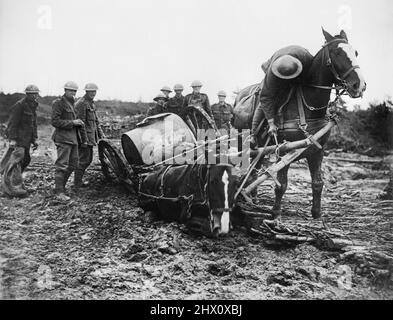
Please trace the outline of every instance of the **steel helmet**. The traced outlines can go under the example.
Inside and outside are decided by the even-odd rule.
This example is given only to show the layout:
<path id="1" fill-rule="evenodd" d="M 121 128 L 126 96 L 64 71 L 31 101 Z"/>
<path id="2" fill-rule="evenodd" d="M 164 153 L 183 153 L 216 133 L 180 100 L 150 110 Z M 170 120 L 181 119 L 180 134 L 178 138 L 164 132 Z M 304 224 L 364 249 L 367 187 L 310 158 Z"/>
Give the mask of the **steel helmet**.
<path id="1" fill-rule="evenodd" d="M 220 97 L 221 96 L 222 97 L 226 97 L 227 95 L 225 91 L 222 90 L 220 91 L 216 94 Z"/>
<path id="2" fill-rule="evenodd" d="M 25 90 L 25 93 L 38 93 L 40 92 L 39 88 L 35 85 L 28 85 Z"/>
<path id="3" fill-rule="evenodd" d="M 73 90 L 77 91 L 78 90 L 78 86 L 75 82 L 71 81 L 67 82 L 64 86 L 64 89 Z"/>
<path id="4" fill-rule="evenodd" d="M 96 84 L 92 83 L 88 83 L 87 85 L 86 83 L 84 90 L 87 91 L 96 91 L 98 90 L 98 86 Z"/>
<path id="5" fill-rule="evenodd" d="M 202 87 L 203 85 L 201 81 L 197 80 L 196 80 L 192 82 L 191 86 L 192 88 L 195 87 Z"/>
<path id="6" fill-rule="evenodd" d="M 273 74 L 279 78 L 284 79 L 292 79 L 298 77 L 301 73 L 303 69 L 302 63 L 296 58 L 290 55 L 283 55 L 275 60 L 272 64 L 272 70 Z"/>
<path id="7" fill-rule="evenodd" d="M 182 84 L 176 84 L 174 87 L 174 91 L 179 90 L 184 90 L 184 88 Z"/>
<path id="8" fill-rule="evenodd" d="M 171 92 L 172 92 L 172 91 L 169 86 L 163 86 L 161 90 L 161 91 L 165 92 L 163 91 Z"/>
<path id="9" fill-rule="evenodd" d="M 156 101 L 160 100 L 161 99 L 167 100 L 167 98 L 164 94 L 160 92 L 160 94 L 159 92 L 153 100 Z"/>

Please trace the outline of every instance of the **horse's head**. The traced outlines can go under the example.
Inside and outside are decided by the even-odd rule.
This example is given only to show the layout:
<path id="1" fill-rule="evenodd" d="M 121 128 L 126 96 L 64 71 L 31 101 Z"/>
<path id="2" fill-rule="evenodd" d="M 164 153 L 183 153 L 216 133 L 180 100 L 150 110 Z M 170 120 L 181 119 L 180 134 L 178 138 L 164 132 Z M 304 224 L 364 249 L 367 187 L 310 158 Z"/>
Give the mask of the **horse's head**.
<path id="1" fill-rule="evenodd" d="M 228 165 L 209 165 L 208 169 L 207 194 L 209 205 L 210 214 L 213 234 L 217 236 L 228 234 L 231 228 L 230 218 L 230 214 L 234 206 L 234 197 L 236 190 L 236 180 L 232 173 L 232 166 Z"/>
<path id="2" fill-rule="evenodd" d="M 325 48 L 327 48 L 328 57 L 328 64 L 338 84 L 344 87 L 352 98 L 358 98 L 363 96 L 363 93 L 366 89 L 366 83 L 360 69 L 357 59 L 358 53 L 348 42 L 347 34 L 343 31 L 338 35 L 333 37 L 326 31 L 322 29 L 326 40 Z"/>

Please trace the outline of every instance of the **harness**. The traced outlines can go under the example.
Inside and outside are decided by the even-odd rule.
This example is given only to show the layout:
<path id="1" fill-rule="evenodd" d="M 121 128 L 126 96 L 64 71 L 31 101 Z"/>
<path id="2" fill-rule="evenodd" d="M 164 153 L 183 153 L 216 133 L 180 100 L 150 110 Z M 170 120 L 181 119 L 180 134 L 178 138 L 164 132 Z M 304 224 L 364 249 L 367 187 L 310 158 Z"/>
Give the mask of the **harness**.
<path id="1" fill-rule="evenodd" d="M 304 85 L 300 84 L 291 88 L 287 98 L 278 111 L 278 115 L 280 119 L 279 129 L 283 130 L 290 129 L 296 129 L 292 126 L 297 122 L 297 128 L 298 126 L 308 139 L 312 136 L 307 131 L 308 124 L 305 115 L 304 106 L 311 111 L 318 111 L 326 109 L 336 104 L 342 95 L 344 95 L 347 91 L 348 86 L 346 79 L 350 74 L 353 71 L 361 67 L 358 65 L 353 66 L 346 71 L 340 76 L 333 64 L 328 47 L 333 43 L 339 42 L 348 44 L 348 41 L 344 39 L 334 39 L 324 44 L 316 55 L 317 57 L 322 51 L 326 52 L 327 57 L 328 57 L 326 65 L 332 73 L 335 79 L 340 85 L 335 84 L 333 87 L 329 86 L 324 86 L 309 84 Z M 314 107 L 308 104 L 305 98 L 303 90 L 303 86 L 327 90 L 336 90 L 336 96 L 335 100 L 330 102 L 326 105 L 321 107 Z M 299 116 L 299 121 L 284 121 L 283 116 L 283 110 L 288 104 L 295 92 L 296 96 Z M 308 122 L 312 122 L 325 121 L 319 119 L 308 119 Z M 315 141 L 313 141 L 319 149 L 321 146 Z"/>
<path id="2" fill-rule="evenodd" d="M 194 193 L 189 196 L 184 195 L 176 197 L 166 197 L 164 193 L 164 180 L 166 175 L 173 166 L 168 166 L 165 170 L 161 176 L 160 181 L 160 195 L 158 196 L 142 192 L 141 189 L 142 183 L 139 184 L 139 188 L 138 193 L 143 196 L 147 198 L 155 200 L 157 202 L 161 200 L 173 202 L 177 202 L 183 200 L 187 203 L 187 217 L 189 218 L 191 215 L 191 207 L 194 205 L 199 205 L 203 207 L 207 207 L 210 213 L 216 212 L 221 213 L 228 211 L 230 212 L 234 209 L 230 208 L 220 208 L 210 209 L 210 201 L 208 196 L 209 188 L 210 172 L 209 167 L 204 178 L 205 182 L 203 181 L 202 174 L 202 165 L 198 169 L 198 186 L 202 199 L 199 200 L 195 199 Z"/>

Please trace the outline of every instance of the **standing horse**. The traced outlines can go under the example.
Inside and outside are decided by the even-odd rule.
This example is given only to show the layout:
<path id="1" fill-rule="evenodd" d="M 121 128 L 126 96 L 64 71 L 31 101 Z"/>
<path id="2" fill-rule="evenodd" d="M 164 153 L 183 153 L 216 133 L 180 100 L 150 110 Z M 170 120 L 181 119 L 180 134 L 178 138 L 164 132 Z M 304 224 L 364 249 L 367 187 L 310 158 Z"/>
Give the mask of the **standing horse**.
<path id="1" fill-rule="evenodd" d="M 289 93 L 286 103 L 281 107 L 281 111 L 278 135 L 279 144 L 285 141 L 295 141 L 304 139 L 306 134 L 313 134 L 326 125 L 326 115 L 332 89 L 345 91 L 353 98 L 360 98 L 367 87 L 357 62 L 357 53 L 348 42 L 348 38 L 344 31 L 334 37 L 324 30 L 323 31 L 326 42 L 321 49 L 314 57 L 311 65 L 301 83 Z M 323 149 L 312 146 L 297 159 L 305 158 L 307 159 L 312 181 L 313 202 L 311 211 L 313 218 L 317 219 L 321 217 L 321 196 L 324 185 L 321 170 L 321 166 L 324 153 Z M 281 202 L 287 188 L 288 165 L 278 173 L 277 178 L 280 185 L 275 187 L 275 202 L 273 210 L 276 217 L 281 216 Z M 253 85 L 240 92 L 234 105 L 249 94 L 255 91 L 259 85 Z M 319 143 L 323 147 L 329 138 L 328 134 L 323 137 Z M 305 119 L 307 125 L 301 126 L 301 118 Z M 258 141 L 259 145 L 264 142 Z M 304 117 L 300 115 L 304 112 Z"/>

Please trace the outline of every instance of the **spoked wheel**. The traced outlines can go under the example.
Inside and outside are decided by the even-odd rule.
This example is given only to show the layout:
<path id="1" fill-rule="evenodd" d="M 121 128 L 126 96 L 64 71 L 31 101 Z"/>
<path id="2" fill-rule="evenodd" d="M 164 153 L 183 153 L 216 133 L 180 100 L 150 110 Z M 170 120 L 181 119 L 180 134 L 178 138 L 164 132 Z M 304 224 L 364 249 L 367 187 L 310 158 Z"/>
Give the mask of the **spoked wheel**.
<path id="1" fill-rule="evenodd" d="M 136 175 L 119 149 L 114 143 L 108 140 L 101 140 L 98 145 L 99 157 L 101 164 L 103 173 L 106 178 L 111 181 L 115 181 L 124 184 L 129 191 L 135 192 L 137 186 L 136 186 L 135 182 L 137 177 Z"/>
<path id="2" fill-rule="evenodd" d="M 200 121 L 197 120 L 203 118 L 206 124 L 207 123 L 209 129 L 214 129 L 218 135 L 220 133 L 219 132 L 216 125 L 214 121 L 204 109 L 198 106 L 188 106 L 185 112 L 185 117 L 187 125 L 189 126 L 195 137 L 196 139 L 197 137 L 197 130 L 200 129 L 205 129 L 207 128 L 202 128 Z"/>

